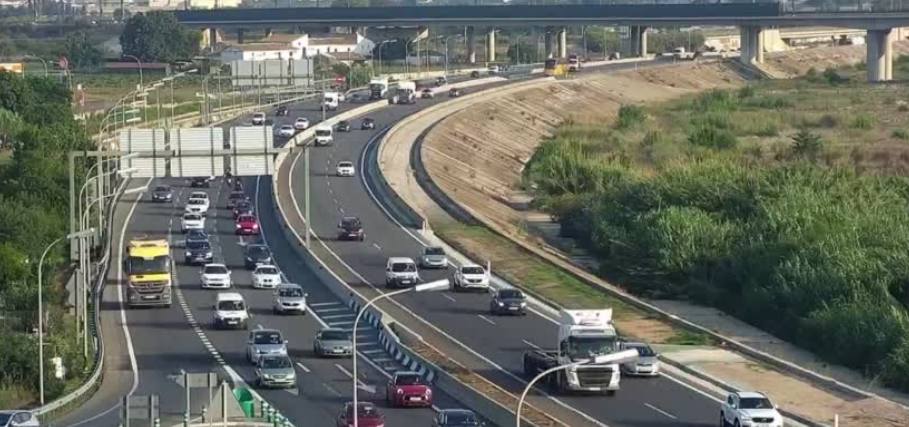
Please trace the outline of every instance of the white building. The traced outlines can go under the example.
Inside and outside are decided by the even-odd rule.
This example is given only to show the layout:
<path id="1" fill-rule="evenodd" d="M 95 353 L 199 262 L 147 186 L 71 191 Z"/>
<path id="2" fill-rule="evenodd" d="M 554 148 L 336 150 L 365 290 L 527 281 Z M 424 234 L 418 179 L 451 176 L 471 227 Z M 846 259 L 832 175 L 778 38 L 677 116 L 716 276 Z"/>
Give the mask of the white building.
<path id="1" fill-rule="evenodd" d="M 359 34 L 336 34 L 316 35 L 274 34 L 264 42 L 257 42 L 233 45 L 224 49 L 221 54 L 221 61 L 225 63 L 238 60 L 294 59 L 311 58 L 320 55 L 328 56 L 341 60 L 348 58 L 362 58 L 370 55 L 375 45 L 372 41 Z"/>

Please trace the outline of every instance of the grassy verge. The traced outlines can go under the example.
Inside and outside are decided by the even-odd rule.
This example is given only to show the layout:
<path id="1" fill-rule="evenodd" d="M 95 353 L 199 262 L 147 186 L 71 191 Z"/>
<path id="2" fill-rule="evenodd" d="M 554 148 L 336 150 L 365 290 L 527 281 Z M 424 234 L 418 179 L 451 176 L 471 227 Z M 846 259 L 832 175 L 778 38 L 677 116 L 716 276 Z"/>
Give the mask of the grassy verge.
<path id="1" fill-rule="evenodd" d="M 689 331 L 666 324 L 646 313 L 589 285 L 567 272 L 533 255 L 511 241 L 482 226 L 472 226 L 459 223 L 437 224 L 433 231 L 449 244 L 473 260 L 490 260 L 496 273 L 504 279 L 520 286 L 529 293 L 558 307 L 573 308 L 612 308 L 618 331 L 624 336 L 647 340 L 657 344 L 709 345 L 712 341 L 709 336 Z M 642 331 L 640 326 L 647 326 Z"/>

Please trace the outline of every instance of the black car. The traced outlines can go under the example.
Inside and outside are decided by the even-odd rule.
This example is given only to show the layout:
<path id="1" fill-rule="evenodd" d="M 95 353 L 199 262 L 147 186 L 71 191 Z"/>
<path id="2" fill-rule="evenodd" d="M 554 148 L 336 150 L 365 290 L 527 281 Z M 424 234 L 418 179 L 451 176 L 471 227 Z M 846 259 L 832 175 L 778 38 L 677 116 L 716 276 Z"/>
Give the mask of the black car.
<path id="1" fill-rule="evenodd" d="M 490 310 L 491 314 L 513 314 L 526 315 L 526 297 L 520 290 L 514 289 L 499 289 L 494 295 L 490 303 Z"/>
<path id="2" fill-rule="evenodd" d="M 252 244 L 245 247 L 244 259 L 245 267 L 249 270 L 253 270 L 257 265 L 268 264 L 272 264 L 272 254 L 267 246 L 260 244 Z"/>
<path id="3" fill-rule="evenodd" d="M 458 88 L 451 88 L 449 91 L 449 96 L 452 97 L 458 97 L 462 95 L 462 91 Z"/>
<path id="4" fill-rule="evenodd" d="M 338 122 L 336 126 L 336 130 L 340 132 L 348 132 L 351 130 L 351 126 L 349 122 L 345 120 L 343 120 Z"/>
<path id="5" fill-rule="evenodd" d="M 228 208 L 232 208 L 241 201 L 248 201 L 249 199 L 247 195 L 242 191 L 232 191 L 229 196 L 227 204 Z"/>
<path id="6" fill-rule="evenodd" d="M 212 178 L 210 177 L 193 177 L 190 183 L 191 187 L 196 188 L 206 188 L 210 187 L 210 185 Z"/>
<path id="7" fill-rule="evenodd" d="M 196 241 L 200 241 L 209 242 L 209 237 L 207 233 L 203 230 L 199 229 L 193 229 L 189 230 L 185 236 L 185 240 L 186 244 Z"/>
<path id="8" fill-rule="evenodd" d="M 285 106 L 279 106 L 276 110 L 275 115 L 278 116 L 287 116 L 289 112 L 287 107 Z"/>
<path id="9" fill-rule="evenodd" d="M 361 130 L 374 129 L 376 125 L 374 119 L 370 118 L 364 118 L 361 123 Z"/>
<path id="10" fill-rule="evenodd" d="M 433 421 L 433 427 L 479 427 L 485 425 L 474 412 L 466 409 L 441 409 L 436 415 Z"/>
<path id="11" fill-rule="evenodd" d="M 159 202 L 168 202 L 172 201 L 173 193 L 171 187 L 164 185 L 155 187 L 152 193 L 152 201 Z"/>
<path id="12" fill-rule="evenodd" d="M 339 223 L 338 228 L 338 240 L 356 240 L 363 241 L 365 238 L 365 232 L 363 229 L 361 221 L 356 217 L 343 217 Z"/>
<path id="13" fill-rule="evenodd" d="M 440 76 L 436 78 L 435 84 L 437 87 L 445 85 L 447 83 L 447 79 L 445 77 L 441 76 Z"/>
<path id="14" fill-rule="evenodd" d="M 190 265 L 211 263 L 213 259 L 211 244 L 206 240 L 193 240 L 191 241 L 187 241 L 185 247 L 185 264 Z"/>
<path id="15" fill-rule="evenodd" d="M 253 208 L 252 203 L 248 200 L 241 200 L 234 204 L 232 209 L 234 219 L 245 213 L 253 214 Z"/>
<path id="16" fill-rule="evenodd" d="M 470 77 L 473 78 L 479 78 L 480 76 L 480 72 L 475 70 L 470 73 Z"/>

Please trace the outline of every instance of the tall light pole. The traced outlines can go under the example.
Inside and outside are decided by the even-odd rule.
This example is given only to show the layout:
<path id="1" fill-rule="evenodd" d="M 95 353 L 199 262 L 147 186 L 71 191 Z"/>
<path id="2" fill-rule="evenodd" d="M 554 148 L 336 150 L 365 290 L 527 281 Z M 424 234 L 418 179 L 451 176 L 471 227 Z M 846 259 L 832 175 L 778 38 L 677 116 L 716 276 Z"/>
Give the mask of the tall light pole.
<path id="1" fill-rule="evenodd" d="M 25 55 L 24 58 L 36 59 L 42 62 L 44 70 L 44 76 L 48 78 L 48 71 L 49 73 L 48 65 L 46 60 L 40 57 L 32 55 Z"/>
<path id="2" fill-rule="evenodd" d="M 91 235 L 96 231 L 92 228 L 74 233 L 70 233 L 51 242 L 43 252 L 38 265 L 38 325 L 39 357 L 39 387 L 40 403 L 43 407 L 45 403 L 44 386 L 43 338 L 43 325 L 44 319 L 42 293 L 43 295 L 43 276 L 42 272 L 44 260 L 47 254 L 55 245 L 63 240 L 70 240 L 76 238 L 80 238 Z"/>
<path id="3" fill-rule="evenodd" d="M 445 290 L 450 288 L 450 283 L 448 279 L 440 280 L 417 285 L 413 287 L 385 293 L 375 297 L 367 302 L 359 311 L 355 319 L 352 329 L 352 345 L 353 361 L 352 365 L 353 387 L 353 427 L 358 427 L 358 391 L 357 384 L 358 380 L 357 371 L 357 329 L 359 321 L 368 308 L 381 299 L 388 298 L 408 292 L 421 292 Z"/>
<path id="4" fill-rule="evenodd" d="M 535 383 L 546 376 L 561 370 L 567 369 L 582 365 L 593 364 L 600 364 L 625 363 L 637 360 L 640 354 L 635 349 L 631 349 L 609 354 L 597 356 L 591 359 L 587 359 L 574 362 L 553 367 L 542 372 L 533 378 L 526 386 L 517 404 L 516 413 L 516 426 L 521 427 L 521 414 L 523 403 L 527 395 Z"/>
<path id="5" fill-rule="evenodd" d="M 138 68 L 140 80 L 140 88 L 143 87 L 143 81 L 142 64 L 141 60 L 137 57 L 133 55 L 125 54 L 121 57 L 134 59 L 137 63 L 139 68 Z"/>
<path id="6" fill-rule="evenodd" d="M 379 43 L 378 48 L 378 64 L 377 64 L 381 69 L 382 63 L 382 58 L 383 48 L 385 44 L 395 41 L 395 39 L 387 39 Z"/>

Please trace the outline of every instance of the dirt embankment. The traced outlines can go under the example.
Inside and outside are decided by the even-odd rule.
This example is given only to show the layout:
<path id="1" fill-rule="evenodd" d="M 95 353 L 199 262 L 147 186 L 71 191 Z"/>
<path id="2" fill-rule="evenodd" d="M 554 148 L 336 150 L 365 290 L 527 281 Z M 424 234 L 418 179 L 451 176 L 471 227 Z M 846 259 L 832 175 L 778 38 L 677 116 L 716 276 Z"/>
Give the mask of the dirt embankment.
<path id="1" fill-rule="evenodd" d="M 866 58 L 866 45 L 854 45 L 852 46 L 820 47 L 765 54 L 764 66 L 785 76 L 791 77 L 804 75 L 811 67 L 820 72 L 831 67 L 839 67 L 858 64 L 864 62 Z M 893 42 L 893 57 L 909 54 L 909 41 Z"/>

